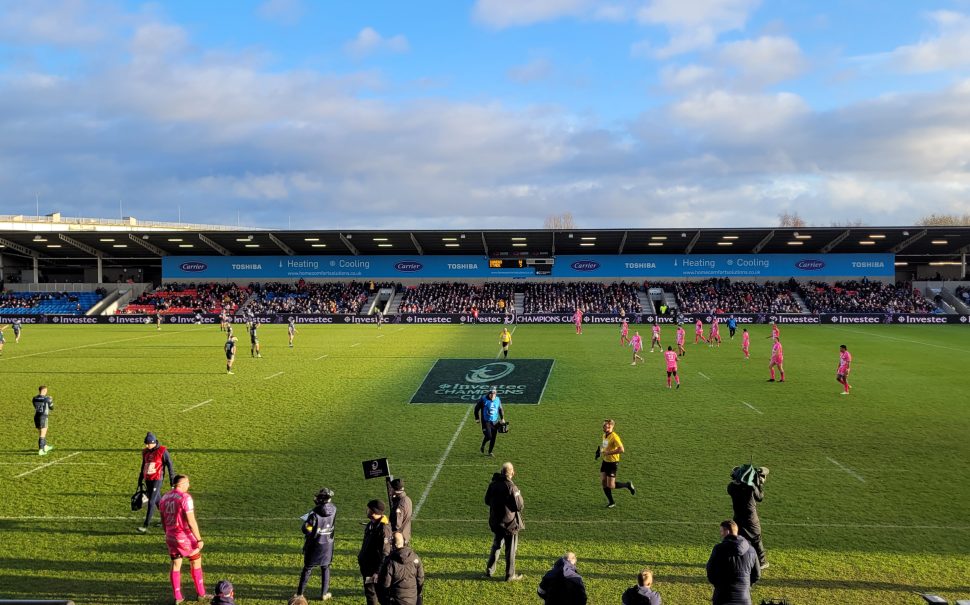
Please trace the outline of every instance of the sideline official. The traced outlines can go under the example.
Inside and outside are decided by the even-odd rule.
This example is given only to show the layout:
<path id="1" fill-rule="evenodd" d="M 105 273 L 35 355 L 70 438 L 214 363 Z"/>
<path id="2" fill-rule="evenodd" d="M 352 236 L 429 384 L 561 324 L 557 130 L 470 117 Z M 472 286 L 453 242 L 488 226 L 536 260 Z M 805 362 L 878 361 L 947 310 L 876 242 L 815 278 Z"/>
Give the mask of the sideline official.
<path id="1" fill-rule="evenodd" d="M 489 508 L 489 526 L 494 536 L 486 571 L 487 577 L 493 577 L 496 569 L 498 554 L 504 543 L 506 564 L 505 581 L 521 580 L 523 576 L 515 573 L 515 559 L 517 550 L 518 534 L 524 527 L 522 516 L 524 503 L 520 490 L 513 481 L 515 474 L 514 468 L 511 462 L 505 462 L 499 473 L 495 473 L 485 495 L 485 503 Z"/>
<path id="2" fill-rule="evenodd" d="M 399 478 L 393 480 L 388 482 L 388 497 L 390 504 L 390 513 L 389 518 L 391 526 L 392 532 L 400 532 L 404 538 L 405 544 L 411 544 L 411 522 L 413 514 L 413 506 L 412 501 L 406 493 L 403 479 Z"/>
<path id="3" fill-rule="evenodd" d="M 504 420 L 504 411 L 500 399 L 497 394 L 497 388 L 493 385 L 489 390 L 487 394 L 480 398 L 476 404 L 474 410 L 474 415 L 476 420 L 480 420 L 482 428 L 483 436 L 480 452 L 485 455 L 485 445 L 489 445 L 487 456 L 494 457 L 493 452 L 497 437 L 498 431 L 498 425 L 500 421 Z"/>
<path id="4" fill-rule="evenodd" d="M 138 482 L 138 490 L 143 492 L 148 499 L 148 507 L 143 525 L 137 528 L 138 532 L 143 534 L 147 532 L 156 508 L 161 498 L 161 488 L 167 470 L 170 487 L 174 487 L 174 474 L 172 462 L 166 447 L 160 445 L 156 437 L 152 432 L 148 432 L 145 437 L 142 453 L 142 462 Z"/>
<path id="5" fill-rule="evenodd" d="M 421 605 L 423 601 L 424 573 L 423 564 L 415 552 L 406 544 L 403 535 L 399 532 L 393 533 L 394 549 L 385 559 L 382 565 L 378 581 L 381 605 Z"/>
<path id="6" fill-rule="evenodd" d="M 322 488 L 316 495 L 314 499 L 315 507 L 304 516 L 301 529 L 304 536 L 304 563 L 297 590 L 297 595 L 303 595 L 314 567 L 321 567 L 321 600 L 328 600 L 332 598 L 330 591 L 330 566 L 333 558 L 335 517 L 337 510 L 332 502 L 333 492 L 326 488 Z"/>
<path id="7" fill-rule="evenodd" d="M 379 605 L 377 586 L 378 577 L 383 561 L 391 551 L 392 537 L 389 521 L 385 515 L 385 503 L 376 499 L 368 502 L 367 507 L 367 516 L 369 521 L 364 528 L 364 535 L 357 559 L 360 573 L 362 577 L 364 593 L 367 605 Z"/>

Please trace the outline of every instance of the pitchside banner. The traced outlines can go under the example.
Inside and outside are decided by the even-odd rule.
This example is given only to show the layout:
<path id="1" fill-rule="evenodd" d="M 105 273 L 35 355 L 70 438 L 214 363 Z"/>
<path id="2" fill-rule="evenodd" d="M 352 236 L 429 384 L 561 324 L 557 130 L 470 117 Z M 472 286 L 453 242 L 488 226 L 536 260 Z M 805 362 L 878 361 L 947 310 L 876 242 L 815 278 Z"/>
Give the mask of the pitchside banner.
<path id="1" fill-rule="evenodd" d="M 477 359 L 438 359 L 411 399 L 410 403 L 453 403 L 474 404 L 494 386 L 502 403 L 539 404 L 554 363 L 553 359 L 517 359 L 513 360 Z"/>
<path id="2" fill-rule="evenodd" d="M 829 254 L 809 255 L 787 254 L 725 255 L 564 255 L 556 257 L 551 275 L 537 276 L 531 267 L 510 269 L 490 268 L 487 258 L 476 256 L 281 256 L 226 257 L 222 256 L 181 257 L 167 256 L 162 258 L 163 281 L 202 281 L 210 279 L 256 280 L 281 279 L 400 279 L 511 278 L 534 277 L 542 279 L 585 278 L 622 278 L 641 279 L 729 277 L 733 278 L 890 277 L 895 277 L 894 254 Z"/>

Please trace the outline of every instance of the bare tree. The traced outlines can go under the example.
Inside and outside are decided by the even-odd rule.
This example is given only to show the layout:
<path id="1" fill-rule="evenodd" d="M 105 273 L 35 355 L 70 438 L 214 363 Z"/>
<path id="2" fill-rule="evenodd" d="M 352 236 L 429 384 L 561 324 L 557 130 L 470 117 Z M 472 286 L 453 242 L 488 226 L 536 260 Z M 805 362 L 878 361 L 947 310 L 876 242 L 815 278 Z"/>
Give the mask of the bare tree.
<path id="1" fill-rule="evenodd" d="M 807 226 L 805 220 L 801 218 L 797 212 L 791 213 L 787 211 L 779 214 L 779 227 L 796 228 L 802 228 Z"/>
<path id="2" fill-rule="evenodd" d="M 835 227 L 842 227 L 851 228 L 862 227 L 866 226 L 863 220 L 858 218 L 853 220 L 833 221 L 830 224 L 830 226 Z"/>
<path id="3" fill-rule="evenodd" d="M 544 225 L 544 229 L 565 230 L 578 228 L 571 212 L 565 212 L 560 215 L 550 215 L 545 218 Z"/>
<path id="4" fill-rule="evenodd" d="M 970 213 L 964 213 L 963 215 L 949 214 L 937 214 L 933 213 L 922 217 L 918 220 L 916 224 L 922 226 L 970 226 Z"/>

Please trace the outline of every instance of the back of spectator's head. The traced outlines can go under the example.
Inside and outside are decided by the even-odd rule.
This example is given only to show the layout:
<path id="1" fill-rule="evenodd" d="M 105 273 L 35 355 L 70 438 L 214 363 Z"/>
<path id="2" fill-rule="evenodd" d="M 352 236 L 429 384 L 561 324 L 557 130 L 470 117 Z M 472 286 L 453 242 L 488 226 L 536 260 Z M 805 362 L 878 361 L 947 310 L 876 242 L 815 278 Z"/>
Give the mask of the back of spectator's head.
<path id="1" fill-rule="evenodd" d="M 720 523 L 720 527 L 722 531 L 722 535 L 726 531 L 733 536 L 738 536 L 738 527 L 736 523 L 732 520 L 725 520 Z"/>
<path id="2" fill-rule="evenodd" d="M 637 577 L 637 582 L 639 586 L 650 587 L 653 583 L 653 575 L 652 570 L 648 568 L 643 568 L 639 573 Z"/>
<path id="3" fill-rule="evenodd" d="M 294 595 L 288 600 L 287 605 L 308 605 L 307 599 L 302 595 Z"/>
<path id="4" fill-rule="evenodd" d="M 398 532 L 393 533 L 394 547 L 400 549 L 404 547 L 405 541 L 402 533 Z"/>

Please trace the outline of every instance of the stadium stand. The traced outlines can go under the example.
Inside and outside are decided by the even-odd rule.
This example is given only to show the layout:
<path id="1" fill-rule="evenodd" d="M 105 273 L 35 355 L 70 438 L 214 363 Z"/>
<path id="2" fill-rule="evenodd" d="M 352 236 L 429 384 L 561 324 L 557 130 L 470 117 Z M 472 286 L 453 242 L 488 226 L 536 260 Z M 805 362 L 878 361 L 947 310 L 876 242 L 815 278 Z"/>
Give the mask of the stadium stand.
<path id="1" fill-rule="evenodd" d="M 48 314 L 71 315 L 82 315 L 101 300 L 106 293 L 102 288 L 93 292 L 56 292 L 52 293 L 22 292 L 14 292 L 0 293 L 0 315 L 35 315 Z"/>
<path id="2" fill-rule="evenodd" d="M 427 283 L 403 289 L 399 313 L 472 313 L 475 308 L 481 313 L 501 313 L 505 311 L 509 300 L 513 300 L 513 285 L 508 283 L 486 283 L 482 285 L 476 285 L 464 283 Z"/>
<path id="3" fill-rule="evenodd" d="M 726 278 L 716 278 L 698 282 L 650 283 L 649 287 L 661 287 L 665 290 L 674 292 L 681 312 L 688 313 L 799 313 L 803 311 L 791 294 L 798 286 L 791 282 L 770 282 L 760 283 L 732 281 Z"/>
<path id="4" fill-rule="evenodd" d="M 638 298 L 640 285 L 622 282 L 609 284 L 584 282 L 578 283 L 559 282 L 551 284 L 525 283 L 524 313 L 573 313 L 576 308 L 581 308 L 585 313 L 606 314 L 613 313 L 618 314 L 621 309 L 626 313 L 642 313 L 642 308 Z"/>
<path id="5" fill-rule="evenodd" d="M 334 314 L 356 314 L 364 311 L 364 305 L 368 299 L 369 288 L 363 283 L 356 282 L 344 283 L 312 283 L 300 281 L 296 283 L 249 284 L 255 295 L 245 308 L 255 313 Z M 377 289 L 387 284 L 373 286 Z"/>
<path id="6" fill-rule="evenodd" d="M 970 304 L 970 289 L 962 286 L 958 286 L 955 291 L 955 295 L 966 304 Z"/>
<path id="7" fill-rule="evenodd" d="M 830 284 L 815 281 L 799 285 L 801 294 L 813 313 L 930 313 L 934 311 L 934 306 L 908 284 L 902 283 L 891 285 L 879 282 L 859 281 L 847 281 Z"/>
<path id="8" fill-rule="evenodd" d="M 207 283 L 203 284 L 180 284 L 174 283 L 165 285 L 155 291 L 141 295 L 124 308 L 119 310 L 119 314 L 161 313 L 166 314 L 183 314 L 200 312 L 209 313 L 221 313 L 224 308 L 233 314 L 250 295 L 250 289 L 232 284 Z"/>

